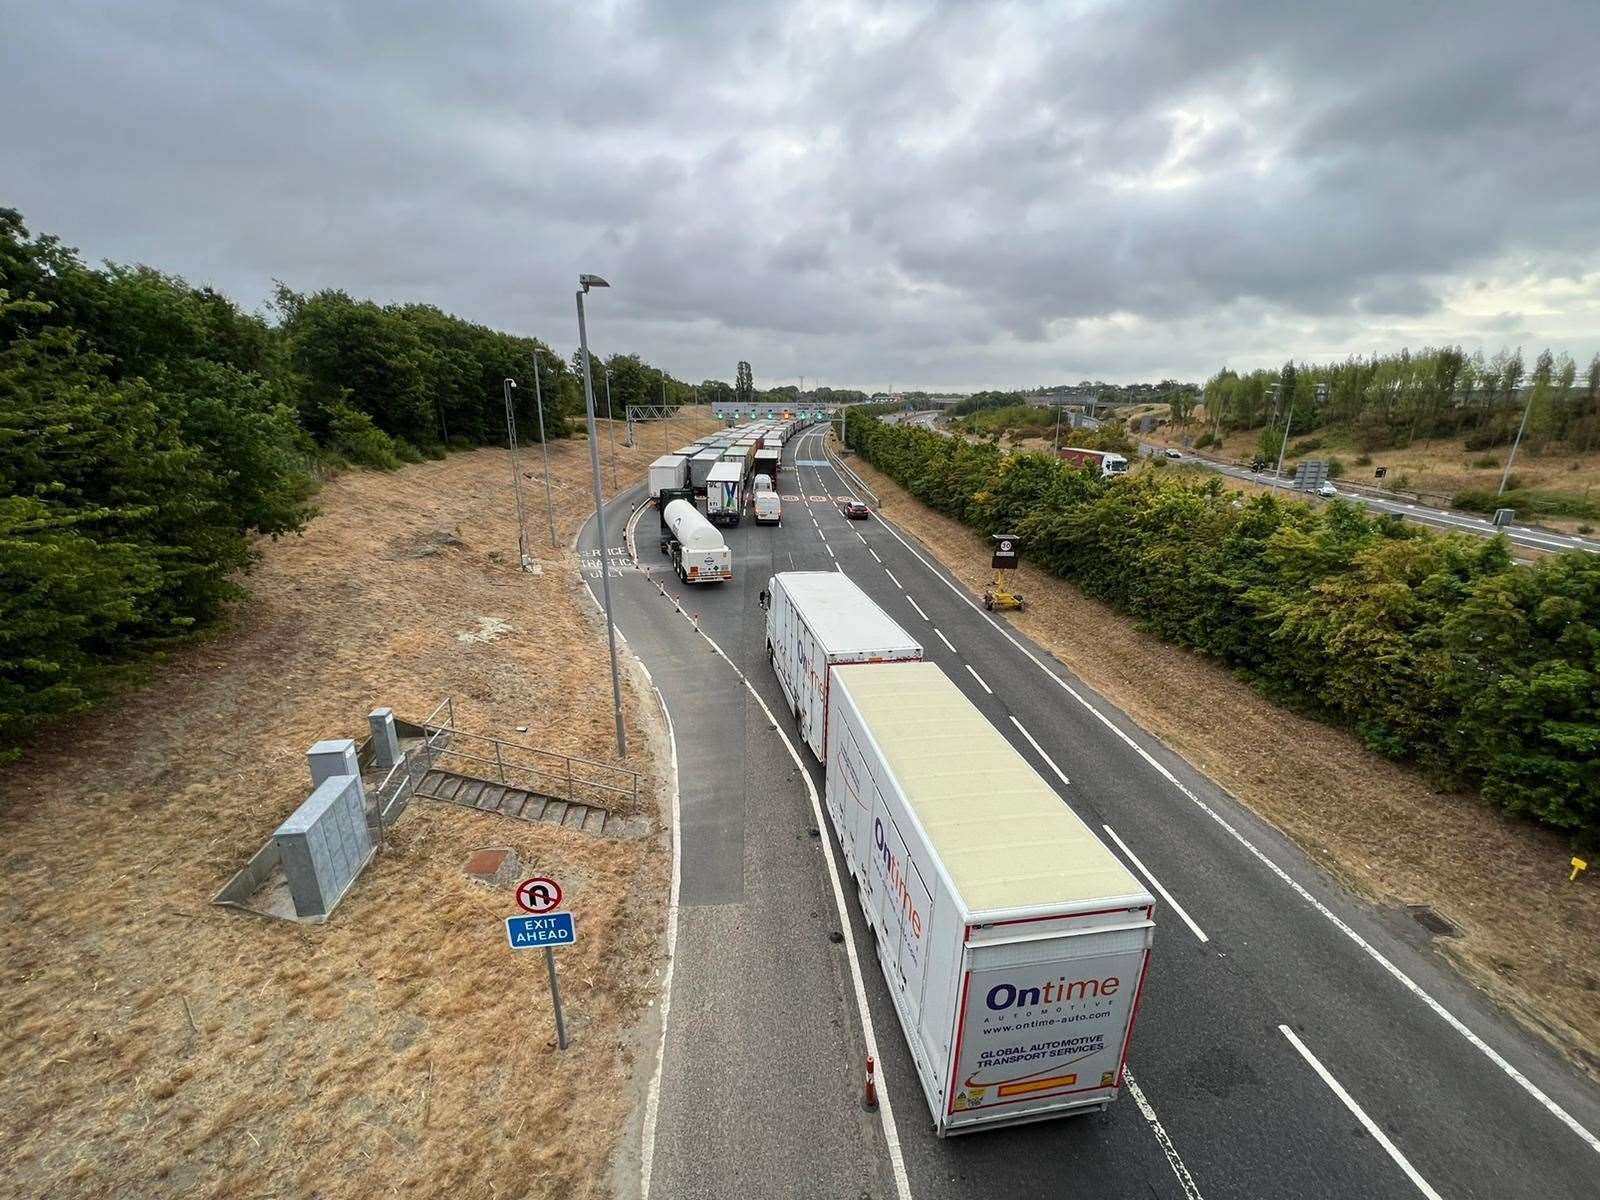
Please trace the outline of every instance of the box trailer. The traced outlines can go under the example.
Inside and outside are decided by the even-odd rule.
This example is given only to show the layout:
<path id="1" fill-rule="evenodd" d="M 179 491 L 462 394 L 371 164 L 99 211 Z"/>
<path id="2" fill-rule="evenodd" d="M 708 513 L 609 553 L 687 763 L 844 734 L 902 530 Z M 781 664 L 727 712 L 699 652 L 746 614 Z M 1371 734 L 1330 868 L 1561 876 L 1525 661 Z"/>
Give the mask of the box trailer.
<path id="1" fill-rule="evenodd" d="M 649 495 L 652 500 L 659 501 L 663 489 L 675 489 L 683 487 L 688 477 L 688 460 L 681 455 L 662 455 L 651 463 L 648 476 Z"/>
<path id="2" fill-rule="evenodd" d="M 743 510 L 745 474 L 740 461 L 723 459 L 710 469 L 706 483 L 706 516 L 713 524 L 737 526 Z"/>
<path id="3" fill-rule="evenodd" d="M 767 652 L 800 734 L 818 761 L 825 764 L 830 667 L 844 663 L 879 663 L 922 658 L 923 647 L 876 605 L 856 583 L 841 572 L 783 572 L 770 577 L 767 621 Z"/>
<path id="4" fill-rule="evenodd" d="M 781 449 L 773 446 L 769 442 L 767 446 L 757 451 L 754 462 L 754 472 L 758 474 L 766 474 L 775 482 L 779 477 L 782 454 Z"/>
<path id="5" fill-rule="evenodd" d="M 834 666 L 829 699 L 826 805 L 847 862 L 939 1136 L 1104 1110 L 1117 1097 L 1146 975 L 1153 936 L 1154 899 L 935 663 L 929 662 Z"/>
<path id="6" fill-rule="evenodd" d="M 1128 470 L 1128 460 L 1122 455 L 1114 452 L 1091 450 L 1073 447 L 1063 447 L 1058 450 L 1058 456 L 1063 460 L 1077 465 L 1099 470 L 1103 478 L 1126 474 Z"/>
<path id="7" fill-rule="evenodd" d="M 699 496 L 705 494 L 707 478 L 712 468 L 720 461 L 722 452 L 720 448 L 709 448 L 699 453 L 689 460 L 690 470 L 690 485 Z"/>
<path id="8" fill-rule="evenodd" d="M 717 582 L 732 579 L 731 554 L 719 531 L 712 526 L 690 500 L 680 498 L 670 500 L 662 511 L 663 524 L 662 549 L 671 559 L 673 567 L 680 580 L 686 583 Z"/>

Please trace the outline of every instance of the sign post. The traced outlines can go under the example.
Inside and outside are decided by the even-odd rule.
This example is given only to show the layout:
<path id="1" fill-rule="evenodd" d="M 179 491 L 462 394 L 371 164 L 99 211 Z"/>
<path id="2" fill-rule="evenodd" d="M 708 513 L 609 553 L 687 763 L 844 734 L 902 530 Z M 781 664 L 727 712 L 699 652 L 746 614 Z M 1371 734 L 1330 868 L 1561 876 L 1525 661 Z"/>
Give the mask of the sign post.
<path id="1" fill-rule="evenodd" d="M 516 893 L 517 902 L 527 915 L 506 917 L 505 923 L 508 942 L 512 949 L 544 948 L 559 1050 L 568 1047 L 553 946 L 574 944 L 576 939 L 573 913 L 555 911 L 563 897 L 562 889 L 555 880 L 545 877 L 535 877 L 521 882 Z"/>

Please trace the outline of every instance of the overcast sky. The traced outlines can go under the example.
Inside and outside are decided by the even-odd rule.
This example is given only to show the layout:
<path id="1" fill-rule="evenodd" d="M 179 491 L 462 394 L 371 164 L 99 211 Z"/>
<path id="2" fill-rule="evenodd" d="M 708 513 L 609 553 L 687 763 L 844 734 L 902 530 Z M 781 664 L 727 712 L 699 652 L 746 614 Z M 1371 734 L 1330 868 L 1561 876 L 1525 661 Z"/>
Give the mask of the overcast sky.
<path id="1" fill-rule="evenodd" d="M 572 290 L 579 270 L 605 275 L 614 286 L 589 307 L 596 351 L 635 350 L 682 377 L 732 379 L 736 359 L 750 359 L 759 387 L 805 379 L 837 386 L 975 388 L 1095 378 L 1134 380 L 1450 342 L 1567 349 L 1584 361 L 1600 346 L 1600 2 L 1434 3 L 955 3 L 435 0 L 417 4 L 0 0 L 0 201 L 95 259 L 150 262 L 258 307 L 276 277 L 303 291 L 332 286 L 387 302 L 418 300 L 570 349 L 576 340 Z"/>

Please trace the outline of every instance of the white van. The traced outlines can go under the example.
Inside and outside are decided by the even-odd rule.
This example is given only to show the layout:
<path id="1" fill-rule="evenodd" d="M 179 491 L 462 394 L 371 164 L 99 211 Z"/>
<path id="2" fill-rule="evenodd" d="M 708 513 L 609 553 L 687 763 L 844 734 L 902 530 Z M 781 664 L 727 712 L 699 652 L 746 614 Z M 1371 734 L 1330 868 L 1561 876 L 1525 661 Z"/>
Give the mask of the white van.
<path id="1" fill-rule="evenodd" d="M 757 524 L 770 524 L 781 525 L 782 509 L 780 497 L 775 491 L 757 489 L 754 494 L 753 503 L 753 518 Z"/>

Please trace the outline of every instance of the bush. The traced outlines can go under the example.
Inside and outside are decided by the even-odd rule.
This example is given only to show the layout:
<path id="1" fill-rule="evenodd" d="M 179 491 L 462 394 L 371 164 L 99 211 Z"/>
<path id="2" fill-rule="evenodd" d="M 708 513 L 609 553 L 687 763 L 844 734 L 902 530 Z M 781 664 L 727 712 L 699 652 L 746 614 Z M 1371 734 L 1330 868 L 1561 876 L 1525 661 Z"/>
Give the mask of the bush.
<path id="1" fill-rule="evenodd" d="M 394 438 L 393 444 L 396 457 L 402 462 L 408 464 L 415 464 L 425 461 L 423 455 L 419 449 L 403 438 Z"/>
<path id="2" fill-rule="evenodd" d="M 1491 513 L 1499 507 L 1509 507 L 1517 510 L 1519 514 L 1531 516 L 1556 516 L 1600 519 L 1600 502 L 1570 493 L 1545 490 L 1508 487 L 1504 493 L 1498 494 L 1488 489 L 1469 489 L 1456 493 L 1452 500 L 1452 506 L 1468 511 Z"/>
<path id="3" fill-rule="evenodd" d="M 1291 447 L 1290 453 L 1298 457 L 1311 453 L 1322 448 L 1323 442 L 1320 437 L 1311 437 L 1300 440 Z"/>
<path id="4" fill-rule="evenodd" d="M 1358 456 L 1354 461 L 1356 466 L 1361 467 L 1371 466 L 1373 463 L 1372 455 L 1364 453 Z"/>
<path id="5" fill-rule="evenodd" d="M 1200 436 L 1194 443 L 1195 449 L 1204 449 L 1218 443 L 1212 432 L 1207 431 Z"/>
<path id="6" fill-rule="evenodd" d="M 1162 638 L 1213 656 L 1273 698 L 1311 704 L 1324 718 L 1351 728 L 1379 752 L 1416 762 L 1446 784 L 1476 786 L 1490 803 L 1565 832 L 1581 845 L 1600 841 L 1600 672 L 1592 648 L 1600 639 L 1600 556 L 1571 552 L 1516 566 L 1503 540 L 1436 535 L 1396 520 L 1373 520 L 1347 504 L 1317 507 L 1273 494 L 1241 499 L 1215 479 L 1157 470 L 1108 481 L 1043 455 L 1012 455 L 912 428 L 863 420 L 849 429 L 850 446 L 924 503 L 985 533 L 1016 531 L 1031 561 L 1130 615 Z"/>
<path id="7" fill-rule="evenodd" d="M 369 415 L 342 404 L 334 406 L 328 420 L 329 443 L 332 449 L 352 464 L 383 470 L 395 470 L 402 464 L 394 440 L 377 428 Z"/>
<path id="8" fill-rule="evenodd" d="M 1482 456 L 1472 460 L 1470 466 L 1475 469 L 1492 469 L 1500 465 L 1495 458 L 1488 456 Z"/>
<path id="9" fill-rule="evenodd" d="M 1329 479 L 1338 479 L 1344 477 L 1346 473 L 1346 467 L 1344 462 L 1336 456 L 1330 456 L 1327 461 L 1327 475 Z"/>

